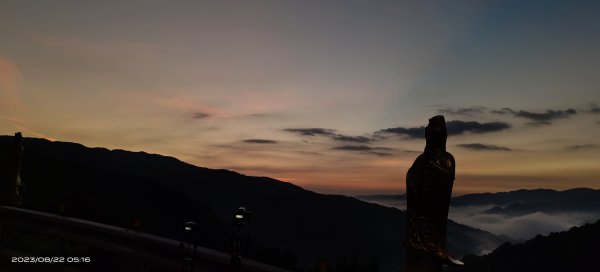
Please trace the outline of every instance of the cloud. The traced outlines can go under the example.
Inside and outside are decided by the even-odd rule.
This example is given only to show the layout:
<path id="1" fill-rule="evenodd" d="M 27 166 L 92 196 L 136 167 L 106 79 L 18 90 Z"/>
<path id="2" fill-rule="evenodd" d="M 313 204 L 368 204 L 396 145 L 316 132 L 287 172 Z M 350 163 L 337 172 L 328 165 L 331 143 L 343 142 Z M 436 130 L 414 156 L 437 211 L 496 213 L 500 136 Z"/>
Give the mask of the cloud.
<path id="1" fill-rule="evenodd" d="M 19 88 L 22 81 L 22 75 L 16 64 L 12 61 L 6 58 L 0 57 L 0 122 L 8 125 L 11 129 L 16 129 L 23 132 L 27 137 L 27 134 L 52 140 L 55 139 L 29 128 L 25 121 L 22 118 L 23 113 L 26 109 L 19 95 Z"/>
<path id="2" fill-rule="evenodd" d="M 508 123 L 500 122 L 494 122 L 482 123 L 474 121 L 466 121 L 454 120 L 452 121 L 447 121 L 446 123 L 447 131 L 448 135 L 460 135 L 466 133 L 477 133 L 475 134 L 494 132 L 504 130 L 510 128 L 510 125 Z M 400 127 L 383 129 L 375 133 L 377 134 L 395 134 L 403 136 L 410 138 L 425 138 L 425 127 L 423 126 L 419 127 L 408 128 Z"/>
<path id="3" fill-rule="evenodd" d="M 424 138 L 425 136 L 425 127 L 411 128 L 395 127 L 397 128 L 391 128 L 383 129 L 375 133 L 379 135 L 384 134 L 394 134 L 406 136 L 409 138 Z"/>
<path id="4" fill-rule="evenodd" d="M 23 132 L 24 136 L 24 137 L 28 137 L 32 135 L 36 137 L 43 138 L 53 141 L 55 140 L 55 139 L 49 136 L 28 128 L 26 125 L 25 121 L 8 116 L 0 115 L 0 123 L 4 123 L 17 130 Z"/>
<path id="5" fill-rule="evenodd" d="M 503 108 L 499 110 L 493 110 L 492 113 L 504 115 L 509 114 L 514 116 L 531 120 L 533 122 L 529 125 L 536 125 L 551 124 L 551 122 L 557 119 L 566 118 L 572 115 L 577 114 L 577 111 L 571 108 L 564 110 L 548 110 L 542 113 L 531 112 L 522 110 L 516 111 L 510 108 Z"/>
<path id="6" fill-rule="evenodd" d="M 336 141 L 345 142 L 364 143 L 368 143 L 375 140 L 369 137 L 361 136 L 351 136 L 339 134 L 336 133 L 336 130 L 332 129 L 318 128 L 288 128 L 283 130 L 285 131 L 295 133 L 306 136 L 325 136 L 330 137 Z"/>
<path id="7" fill-rule="evenodd" d="M 351 136 L 341 135 L 337 134 L 339 135 L 334 135 L 333 138 L 334 139 L 337 141 L 351 142 L 362 143 L 368 143 L 372 141 L 372 139 L 367 137 L 361 136 Z"/>
<path id="8" fill-rule="evenodd" d="M 456 146 L 476 151 L 511 151 L 511 149 L 506 147 L 492 145 L 477 143 L 473 143 L 469 144 L 460 144 Z"/>
<path id="9" fill-rule="evenodd" d="M 539 211 L 523 215 L 516 216 L 497 214 L 486 214 L 484 211 L 494 207 L 494 205 L 468 205 L 459 207 L 451 206 L 449 210 L 449 219 L 461 224 L 491 232 L 498 235 L 505 235 L 517 239 L 529 239 L 539 234 L 546 235 L 552 232 L 564 231 L 574 226 L 583 224 L 587 222 L 594 222 L 600 215 L 598 212 L 572 212 L 554 213 L 550 214 Z M 363 196 L 361 200 L 399 209 L 406 209 L 406 199 L 398 199 L 394 201 L 382 201 L 381 199 L 367 198 Z"/>
<path id="10" fill-rule="evenodd" d="M 333 148 L 334 149 L 341 150 L 358 151 L 364 151 L 373 150 L 374 148 L 367 146 L 338 146 Z"/>
<path id="11" fill-rule="evenodd" d="M 456 222 L 488 231 L 500 235 L 505 235 L 517 239 L 530 239 L 539 234 L 546 235 L 552 232 L 558 232 L 567 230 L 572 227 L 596 220 L 599 215 L 594 213 L 577 213 L 579 212 L 550 214 L 542 212 L 536 212 L 520 216 L 512 216 L 493 214 L 475 214 L 471 212 L 466 212 L 459 209 L 451 208 L 449 217 Z"/>
<path id="12" fill-rule="evenodd" d="M 1 121 L 8 124 L 23 125 L 26 123 L 23 120 L 14 118 L 13 117 L 0 115 L 0 121 Z"/>
<path id="13" fill-rule="evenodd" d="M 337 146 L 332 148 L 336 150 L 341 150 L 357 152 L 363 152 L 380 156 L 388 156 L 393 155 L 388 151 L 393 151 L 393 149 L 384 147 L 371 147 L 363 145 L 347 145 L 343 146 Z M 389 152 L 384 152 L 387 151 Z"/>
<path id="14" fill-rule="evenodd" d="M 243 141 L 244 143 L 259 144 L 277 144 L 278 142 L 279 141 L 264 139 L 247 139 Z"/>
<path id="15" fill-rule="evenodd" d="M 201 112 L 195 112 L 192 117 L 194 119 L 204 119 L 210 117 L 211 115 L 207 113 Z"/>
<path id="16" fill-rule="evenodd" d="M 22 104 L 18 94 L 18 88 L 21 82 L 22 77 L 20 72 L 15 63 L 11 61 L 0 56 L 0 110 L 5 113 L 9 112 L 14 113 L 11 111 L 18 110 L 22 105 Z"/>
<path id="17" fill-rule="evenodd" d="M 244 114 L 234 115 L 227 118 L 246 119 L 258 119 L 275 118 L 279 118 L 284 117 L 280 114 L 274 113 L 242 113 Z"/>
<path id="18" fill-rule="evenodd" d="M 447 108 L 441 109 L 440 108 L 439 113 L 443 114 L 458 115 L 472 116 L 475 114 L 481 114 L 486 108 L 482 106 L 474 106 L 476 107 L 462 108 L 455 109 Z"/>
<path id="19" fill-rule="evenodd" d="M 310 136 L 322 135 L 327 136 L 334 136 L 335 134 L 335 130 L 331 129 L 319 128 L 286 128 L 288 129 L 284 129 L 284 131 L 295 133 L 297 133 L 301 135 Z"/>
<path id="20" fill-rule="evenodd" d="M 484 133 L 495 132 L 503 130 L 510 128 L 510 125 L 508 123 L 500 122 L 493 122 L 481 123 L 474 121 L 464 121 L 457 120 L 451 121 L 446 122 L 447 132 L 448 130 L 448 135 L 458 135 L 463 134 L 467 132 L 481 134 L 479 133 Z"/>
<path id="21" fill-rule="evenodd" d="M 589 108 L 587 109 L 582 110 L 585 112 L 597 114 L 600 113 L 600 107 L 598 107 L 598 105 L 594 103 L 590 103 L 592 104 L 589 104 Z"/>
<path id="22" fill-rule="evenodd" d="M 566 150 L 573 151 L 578 151 L 582 150 L 599 148 L 600 146 L 595 144 L 583 144 L 581 145 L 574 145 L 566 147 L 565 148 Z"/>

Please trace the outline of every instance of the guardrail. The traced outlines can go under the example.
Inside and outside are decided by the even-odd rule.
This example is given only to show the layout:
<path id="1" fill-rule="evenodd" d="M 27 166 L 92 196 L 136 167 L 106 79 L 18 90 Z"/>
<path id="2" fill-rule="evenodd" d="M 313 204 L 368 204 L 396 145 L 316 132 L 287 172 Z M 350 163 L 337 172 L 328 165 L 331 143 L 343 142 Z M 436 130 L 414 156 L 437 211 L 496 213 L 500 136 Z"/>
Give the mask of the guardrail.
<path id="1" fill-rule="evenodd" d="M 174 240 L 159 236 L 133 230 L 85 220 L 9 206 L 0 206 L 0 225 L 4 228 L 16 228 L 79 243 L 91 247 L 126 256 L 153 267 L 153 271 L 180 271 L 185 262 L 185 258 L 180 249 L 181 241 Z M 231 271 L 231 255 L 222 252 L 198 246 L 190 262 L 193 267 L 193 271 Z M 255 272 L 288 272 L 290 271 L 247 259 L 242 259 L 242 271 Z M 142 272 L 146 266 L 142 265 Z"/>

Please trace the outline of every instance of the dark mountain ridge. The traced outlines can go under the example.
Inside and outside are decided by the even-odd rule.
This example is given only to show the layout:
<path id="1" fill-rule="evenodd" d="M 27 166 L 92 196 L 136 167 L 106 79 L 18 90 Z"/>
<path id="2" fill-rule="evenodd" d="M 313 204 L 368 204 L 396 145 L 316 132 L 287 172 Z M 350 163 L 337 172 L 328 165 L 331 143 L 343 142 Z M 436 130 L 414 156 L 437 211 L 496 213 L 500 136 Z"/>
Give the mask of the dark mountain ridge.
<path id="1" fill-rule="evenodd" d="M 574 210 L 583 211 L 595 211 L 600 210 L 600 190 L 596 190 L 588 188 L 575 188 L 562 191 L 547 189 L 520 190 L 507 192 L 476 194 L 471 194 L 453 198 L 452 203 L 453 206 L 485 205 L 491 204 L 492 205 L 507 207 L 513 210 L 543 210 L 547 212 L 557 212 Z M 518 206 L 509 206 L 519 202 Z"/>
<path id="2" fill-rule="evenodd" d="M 403 266 L 404 254 L 405 214 L 399 210 L 363 202 L 353 198 L 339 195 L 321 195 L 292 184 L 265 177 L 252 177 L 226 170 L 215 170 L 191 165 L 170 157 L 147 153 L 86 147 L 79 144 L 49 141 L 44 139 L 26 138 L 22 177 L 26 184 L 25 207 L 48 212 L 56 212 L 62 208 L 67 215 L 130 228 L 134 219 L 141 222 L 140 230 L 177 239 L 183 239 L 183 223 L 192 220 L 200 223 L 202 229 L 199 239 L 201 245 L 224 251 L 230 251 L 232 211 L 242 205 L 253 212 L 250 229 L 251 245 L 248 254 L 255 259 L 289 268 L 310 267 L 317 259 L 326 258 L 335 264 L 346 258 L 356 258 L 360 261 L 376 263 L 381 271 L 396 271 Z M 448 231 L 451 250 L 460 255 L 480 251 L 481 247 L 494 248 L 505 240 L 492 234 L 450 222 Z M 12 137 L 0 136 L 0 154 L 4 154 L 12 143 Z"/>

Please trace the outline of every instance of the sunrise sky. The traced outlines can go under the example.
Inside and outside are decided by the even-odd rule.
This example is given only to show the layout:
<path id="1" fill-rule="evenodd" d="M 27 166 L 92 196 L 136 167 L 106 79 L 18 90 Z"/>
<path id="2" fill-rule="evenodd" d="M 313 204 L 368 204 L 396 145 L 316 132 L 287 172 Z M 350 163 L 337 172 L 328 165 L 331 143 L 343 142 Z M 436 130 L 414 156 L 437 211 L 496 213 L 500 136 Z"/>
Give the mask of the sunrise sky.
<path id="1" fill-rule="evenodd" d="M 268 176 L 293 183 L 317 192 L 343 194 L 392 194 L 404 192 L 405 172 L 425 146 L 422 128 L 433 115 L 444 114 L 450 131 L 447 149 L 457 158 L 456 194 L 534 188 L 563 189 L 577 187 L 600 188 L 600 1 L 2 1 L 0 8 L 0 135 L 11 135 L 20 130 L 26 136 L 81 143 L 87 146 L 150 152 L 173 156 L 197 166 L 228 169 L 251 175 Z"/>

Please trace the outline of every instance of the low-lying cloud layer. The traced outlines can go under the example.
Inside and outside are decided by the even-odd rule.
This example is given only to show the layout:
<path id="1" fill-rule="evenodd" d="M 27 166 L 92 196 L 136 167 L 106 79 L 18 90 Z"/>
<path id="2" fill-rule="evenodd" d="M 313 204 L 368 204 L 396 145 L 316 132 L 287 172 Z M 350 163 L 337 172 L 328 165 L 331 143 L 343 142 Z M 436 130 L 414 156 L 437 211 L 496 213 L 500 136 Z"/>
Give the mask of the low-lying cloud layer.
<path id="1" fill-rule="evenodd" d="M 459 223 L 485 230 L 498 235 L 505 235 L 512 238 L 525 240 L 530 239 L 539 234 L 546 235 L 552 232 L 558 232 L 567 230 L 572 227 L 581 225 L 587 222 L 591 222 L 600 218 L 600 213 L 584 213 L 574 212 L 556 213 L 550 214 L 542 212 L 536 212 L 518 216 L 482 213 L 482 212 L 492 207 L 491 206 L 470 206 L 457 208 L 451 207 L 449 214 L 449 218 Z"/>
<path id="2" fill-rule="evenodd" d="M 504 235 L 517 240 L 527 240 L 532 238 L 539 234 L 546 235 L 552 232 L 558 232 L 567 230 L 572 227 L 595 221 L 600 218 L 600 212 L 567 212 L 549 213 L 538 211 L 521 215 L 493 214 L 484 212 L 495 207 L 494 205 L 474 205 L 470 206 L 450 207 L 449 214 L 449 219 L 461 224 L 480 229 L 499 235 Z M 356 198 L 365 201 L 399 209 L 406 210 L 406 199 L 398 197 L 393 199 L 387 197 L 379 198 L 376 196 L 361 196 Z"/>

